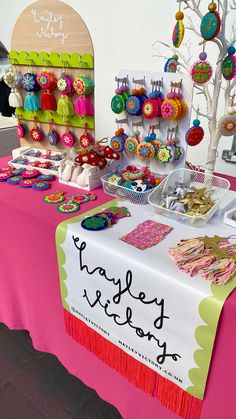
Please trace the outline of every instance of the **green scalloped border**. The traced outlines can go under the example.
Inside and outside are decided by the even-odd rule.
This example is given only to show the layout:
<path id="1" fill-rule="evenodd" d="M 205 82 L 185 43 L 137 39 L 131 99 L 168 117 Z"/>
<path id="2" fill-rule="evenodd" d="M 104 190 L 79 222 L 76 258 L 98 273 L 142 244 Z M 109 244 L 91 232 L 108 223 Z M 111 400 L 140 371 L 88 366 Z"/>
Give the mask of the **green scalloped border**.
<path id="1" fill-rule="evenodd" d="M 188 374 L 189 378 L 193 385 L 187 388 L 186 391 L 196 398 L 203 399 L 206 385 L 207 378 L 211 360 L 211 356 L 216 335 L 217 328 L 223 306 L 227 298 L 236 286 L 236 275 L 226 284 L 221 286 L 212 284 L 211 287 L 212 296 L 203 299 L 199 305 L 199 313 L 205 324 L 196 328 L 195 333 L 195 338 L 201 349 L 196 350 L 194 354 L 194 358 L 197 368 L 190 369 Z"/>
<path id="2" fill-rule="evenodd" d="M 64 52 L 59 54 L 56 52 L 52 52 L 48 53 L 43 51 L 41 52 L 32 51 L 28 52 L 23 50 L 21 51 L 11 50 L 9 54 L 10 63 L 13 65 L 24 65 L 28 66 L 30 65 L 34 66 L 49 67 L 69 68 L 90 69 L 94 69 L 94 59 L 92 55 L 87 53 L 81 55 L 75 52 L 71 54 Z"/>
<path id="3" fill-rule="evenodd" d="M 79 222 L 86 216 L 90 216 L 97 212 L 101 212 L 105 207 L 112 206 L 116 206 L 119 200 L 115 199 L 114 200 L 110 200 L 95 208 L 77 216 L 71 218 L 60 223 L 57 227 L 55 236 L 57 253 L 58 265 L 59 269 L 60 285 L 62 302 L 63 306 L 66 310 L 70 311 L 69 307 L 66 301 L 67 293 L 67 289 L 65 283 L 66 278 L 67 280 L 67 274 L 64 268 L 66 261 L 66 256 L 64 251 L 61 245 L 65 242 L 67 230 L 68 225 Z"/>
<path id="4" fill-rule="evenodd" d="M 34 121 L 34 118 L 37 117 L 37 122 L 42 123 L 49 123 L 53 119 L 53 124 L 58 125 L 64 125 L 68 124 L 71 127 L 75 127 L 84 128 L 86 122 L 89 129 L 94 130 L 94 118 L 91 116 L 86 116 L 74 115 L 71 117 L 63 117 L 59 115 L 56 111 L 42 111 L 40 110 L 31 112 L 33 111 L 24 110 L 24 108 L 16 108 L 16 117 L 20 118 L 27 121 Z"/>

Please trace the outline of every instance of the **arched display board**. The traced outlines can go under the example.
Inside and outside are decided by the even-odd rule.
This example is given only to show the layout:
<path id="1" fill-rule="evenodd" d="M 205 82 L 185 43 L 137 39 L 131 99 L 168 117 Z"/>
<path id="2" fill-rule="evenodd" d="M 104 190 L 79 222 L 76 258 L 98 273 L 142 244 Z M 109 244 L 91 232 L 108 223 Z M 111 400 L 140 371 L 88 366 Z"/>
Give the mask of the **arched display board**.
<path id="1" fill-rule="evenodd" d="M 31 67 L 37 73 L 41 71 L 45 68 L 50 70 L 57 78 L 64 71 L 71 75 L 73 79 L 83 74 L 87 75 L 94 80 L 94 63 L 93 58 L 94 54 L 93 45 L 90 34 L 86 25 L 78 13 L 68 5 L 58 0 L 38 0 L 26 8 L 21 14 L 17 20 L 12 33 L 10 59 L 11 64 L 13 64 L 22 75 L 27 73 Z M 66 131 L 66 126 L 70 126 L 77 142 L 83 131 L 85 123 L 93 133 L 94 127 L 94 117 L 75 115 L 71 117 L 60 117 L 56 112 L 38 110 L 33 112 L 20 108 L 16 108 L 16 116 L 21 118 L 23 122 L 27 125 L 27 133 L 25 138 L 21 139 L 21 146 L 34 146 L 61 150 L 66 149 L 60 140 L 56 146 L 50 146 L 44 136 L 44 140 L 39 143 L 34 142 L 30 138 L 30 130 L 33 129 L 35 116 L 39 126 L 46 135 L 49 130 L 51 120 L 54 125 L 56 130 L 61 138 L 62 133 Z M 60 92 L 56 89 L 54 93 L 58 101 L 60 96 Z M 74 104 L 79 95 L 74 94 L 71 99 Z M 20 92 L 23 98 L 25 98 L 26 92 L 22 88 Z M 92 103 L 94 100 L 93 93 L 90 97 Z"/>

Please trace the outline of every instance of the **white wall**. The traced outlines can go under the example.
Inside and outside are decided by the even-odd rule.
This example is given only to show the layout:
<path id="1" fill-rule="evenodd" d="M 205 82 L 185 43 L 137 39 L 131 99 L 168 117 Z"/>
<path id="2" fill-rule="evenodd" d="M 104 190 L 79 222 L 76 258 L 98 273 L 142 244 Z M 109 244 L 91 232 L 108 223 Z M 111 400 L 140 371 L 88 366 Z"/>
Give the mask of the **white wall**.
<path id="1" fill-rule="evenodd" d="M 173 0 L 145 0 L 119 0 L 119 3 L 115 0 L 64 0 L 70 5 L 81 15 L 87 25 L 93 39 L 95 52 L 96 78 L 96 130 L 98 138 L 112 135 L 116 127 L 114 123 L 115 118 L 110 109 L 110 101 L 115 88 L 114 79 L 118 70 L 124 68 L 140 70 L 153 70 L 162 71 L 164 60 L 154 57 L 156 52 L 153 47 L 153 43 L 157 40 L 168 42 L 171 38 L 172 31 L 175 21 L 174 17 L 177 7 L 177 2 Z M 9 50 L 12 29 L 17 18 L 26 6 L 33 2 L 29 0 L 9 0 L 2 2 L 0 18 L 1 40 Z M 215 171 L 236 175 L 236 165 L 223 162 L 221 158 L 222 150 L 231 148 L 232 138 L 225 137 L 220 141 L 219 152 Z M 206 136 L 200 145 L 189 150 L 188 159 L 195 164 L 205 164 L 208 141 L 207 129 Z M 190 38 L 192 43 L 193 61 L 198 59 L 198 55 L 201 51 L 195 35 L 191 32 L 186 32 L 186 39 Z M 216 50 L 214 44 L 210 43 L 207 47 L 208 58 L 214 63 L 216 59 Z M 229 17 L 228 26 L 229 32 L 236 17 L 236 13 L 232 12 Z M 207 12 L 208 0 L 202 0 L 202 10 Z M 197 96 L 196 104 L 201 105 L 202 96 Z M 219 116 L 223 115 L 224 109 L 220 108 Z"/>

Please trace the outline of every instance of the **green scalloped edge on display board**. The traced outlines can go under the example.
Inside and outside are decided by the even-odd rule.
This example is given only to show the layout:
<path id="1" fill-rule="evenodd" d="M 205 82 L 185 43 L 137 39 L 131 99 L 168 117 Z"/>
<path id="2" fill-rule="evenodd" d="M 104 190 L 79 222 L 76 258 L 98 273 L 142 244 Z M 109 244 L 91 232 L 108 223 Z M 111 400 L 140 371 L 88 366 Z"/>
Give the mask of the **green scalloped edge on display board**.
<path id="1" fill-rule="evenodd" d="M 32 111 L 25 110 L 22 108 L 16 108 L 16 117 L 28 121 L 34 121 L 35 116 L 37 118 L 37 122 L 46 123 L 53 121 L 53 124 L 58 125 L 64 125 L 68 124 L 71 128 L 72 127 L 84 128 L 86 122 L 89 129 L 94 130 L 94 118 L 91 116 L 85 116 L 83 117 L 79 115 L 74 115 L 71 117 L 64 117 L 60 116 L 57 112 L 49 111 L 40 111 L 40 110 L 32 112 Z"/>
<path id="2" fill-rule="evenodd" d="M 205 324 L 196 328 L 195 333 L 195 338 L 200 347 L 194 354 L 194 358 L 197 368 L 189 369 L 189 378 L 193 385 L 187 388 L 186 391 L 196 398 L 203 399 L 206 382 L 211 359 L 211 355 L 213 347 L 219 320 L 222 308 L 225 301 L 229 295 L 236 287 L 236 275 L 226 284 L 221 286 L 212 284 L 211 287 L 212 296 L 203 299 L 199 306 L 199 312 L 201 317 Z"/>
<path id="3" fill-rule="evenodd" d="M 60 282 L 61 295 L 63 307 L 68 311 L 71 311 L 66 301 L 67 295 L 68 295 L 66 286 L 65 282 L 67 278 L 67 274 L 64 266 L 66 262 L 66 256 L 64 250 L 62 246 L 66 239 L 67 229 L 68 225 L 71 224 L 82 221 L 85 217 L 90 216 L 96 213 L 101 211 L 108 206 L 116 206 L 119 200 L 115 199 L 104 203 L 101 205 L 79 215 L 71 218 L 62 222 L 57 226 L 55 235 L 56 241 L 57 255 L 59 272 Z"/>
<path id="4" fill-rule="evenodd" d="M 19 51 L 11 50 L 9 54 L 10 63 L 13 65 L 22 65 L 31 66 L 50 67 L 69 68 L 88 69 L 94 69 L 94 60 L 92 55 L 87 53 L 81 55 L 75 52 L 71 54 L 64 52 L 59 54 L 55 52 L 49 52 L 51 53 L 44 52 L 40 52 L 32 51 L 28 52 L 23 50 Z"/>

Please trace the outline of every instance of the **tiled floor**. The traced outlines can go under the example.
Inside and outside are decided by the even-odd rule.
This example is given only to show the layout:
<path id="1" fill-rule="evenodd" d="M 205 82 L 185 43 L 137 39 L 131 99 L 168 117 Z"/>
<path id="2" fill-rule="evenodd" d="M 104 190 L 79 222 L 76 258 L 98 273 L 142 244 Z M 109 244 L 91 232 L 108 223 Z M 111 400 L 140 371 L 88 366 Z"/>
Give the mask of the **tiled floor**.
<path id="1" fill-rule="evenodd" d="M 69 374 L 57 359 L 57 358 L 49 354 L 39 352 L 34 350 L 29 334 L 24 331 L 12 331 L 0 322 L 0 419 L 110 419 L 122 419 L 117 410 L 112 406 L 100 399 L 95 391 L 85 386 L 80 380 Z"/>

